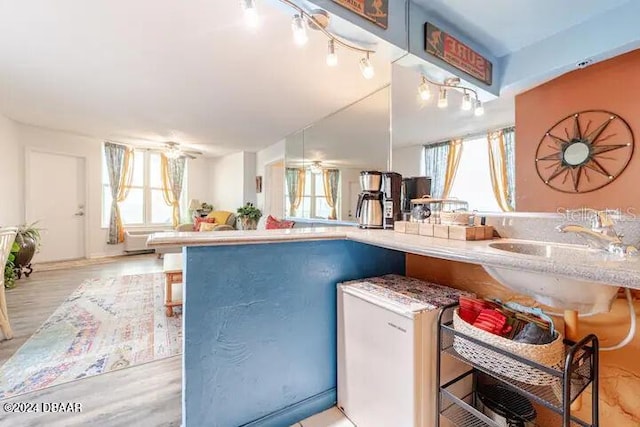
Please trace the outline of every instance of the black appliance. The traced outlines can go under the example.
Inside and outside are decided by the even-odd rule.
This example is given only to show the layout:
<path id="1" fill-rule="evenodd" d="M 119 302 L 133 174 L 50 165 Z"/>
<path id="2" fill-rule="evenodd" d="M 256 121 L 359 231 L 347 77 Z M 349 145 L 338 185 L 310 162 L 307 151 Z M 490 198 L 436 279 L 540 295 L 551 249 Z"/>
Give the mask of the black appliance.
<path id="1" fill-rule="evenodd" d="M 395 221 L 401 220 L 401 197 L 402 177 L 400 174 L 393 172 L 383 172 L 382 175 L 381 190 L 384 210 L 383 229 L 393 229 Z"/>
<path id="2" fill-rule="evenodd" d="M 411 212 L 411 200 L 431 194 L 431 177 L 411 177 L 402 179 L 401 188 L 401 211 L 407 213 Z"/>

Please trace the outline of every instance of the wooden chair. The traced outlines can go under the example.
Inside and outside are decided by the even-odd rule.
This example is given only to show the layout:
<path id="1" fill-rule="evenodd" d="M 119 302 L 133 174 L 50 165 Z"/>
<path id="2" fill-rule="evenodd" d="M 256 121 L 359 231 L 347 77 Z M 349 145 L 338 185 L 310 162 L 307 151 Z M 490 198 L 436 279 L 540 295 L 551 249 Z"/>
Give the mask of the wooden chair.
<path id="1" fill-rule="evenodd" d="M 16 228 L 0 228 L 0 266 L 2 266 L 0 277 L 0 329 L 3 333 L 6 339 L 11 339 L 13 335 L 10 324 L 7 309 L 4 284 L 4 269 L 10 253 L 11 248 L 14 242 L 17 230 Z"/>
<path id="2" fill-rule="evenodd" d="M 173 308 L 177 306 L 182 306 L 183 302 L 181 293 L 176 291 L 173 285 L 183 286 L 183 266 L 182 253 L 168 253 L 164 255 L 163 266 L 163 272 L 165 275 L 165 298 L 166 316 L 169 317 L 173 316 Z M 182 289 L 176 289 L 179 291 Z"/>

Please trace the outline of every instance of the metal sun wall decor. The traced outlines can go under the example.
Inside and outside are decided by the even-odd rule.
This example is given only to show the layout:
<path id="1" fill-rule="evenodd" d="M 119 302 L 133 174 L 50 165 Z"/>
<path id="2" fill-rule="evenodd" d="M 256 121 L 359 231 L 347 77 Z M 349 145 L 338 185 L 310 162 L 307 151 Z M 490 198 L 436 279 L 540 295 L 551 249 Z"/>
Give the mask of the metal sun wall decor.
<path id="1" fill-rule="evenodd" d="M 632 157 L 634 149 L 634 138 L 632 130 L 626 121 L 615 114 L 604 110 L 589 110 L 573 114 L 559 121 L 544 134 L 538 146 L 535 161 L 537 173 L 544 183 L 555 190 L 568 193 L 587 193 L 604 187 L 617 178 L 627 167 Z"/>

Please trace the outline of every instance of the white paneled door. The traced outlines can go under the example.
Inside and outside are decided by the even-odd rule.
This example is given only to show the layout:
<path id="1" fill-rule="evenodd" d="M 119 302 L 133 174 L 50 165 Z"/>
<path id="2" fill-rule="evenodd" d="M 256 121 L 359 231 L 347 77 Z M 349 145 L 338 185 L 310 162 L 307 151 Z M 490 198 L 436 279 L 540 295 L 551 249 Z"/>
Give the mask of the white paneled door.
<path id="1" fill-rule="evenodd" d="M 34 262 L 45 262 L 85 258 L 85 227 L 86 215 L 85 208 L 86 204 L 85 195 L 85 159 L 74 156 L 29 150 L 26 157 L 26 216 L 27 224 L 38 220 L 38 226 L 44 229 L 41 250 L 34 258 Z"/>

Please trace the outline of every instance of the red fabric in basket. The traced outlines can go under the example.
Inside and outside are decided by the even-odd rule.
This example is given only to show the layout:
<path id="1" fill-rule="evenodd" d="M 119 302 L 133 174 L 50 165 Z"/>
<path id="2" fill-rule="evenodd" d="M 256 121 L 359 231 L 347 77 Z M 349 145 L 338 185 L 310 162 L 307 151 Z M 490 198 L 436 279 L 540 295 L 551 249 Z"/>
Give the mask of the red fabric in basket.
<path id="1" fill-rule="evenodd" d="M 511 328 L 506 324 L 507 318 L 501 313 L 492 309 L 483 309 L 473 323 L 473 326 L 488 332 L 498 335 L 502 335 L 507 332 Z"/>

